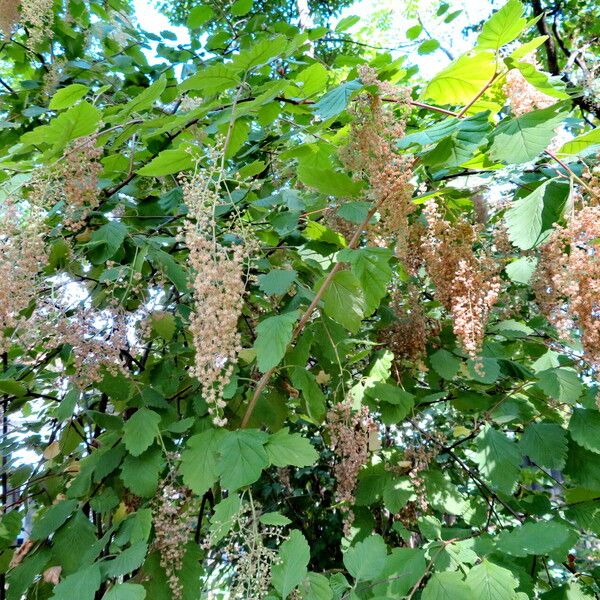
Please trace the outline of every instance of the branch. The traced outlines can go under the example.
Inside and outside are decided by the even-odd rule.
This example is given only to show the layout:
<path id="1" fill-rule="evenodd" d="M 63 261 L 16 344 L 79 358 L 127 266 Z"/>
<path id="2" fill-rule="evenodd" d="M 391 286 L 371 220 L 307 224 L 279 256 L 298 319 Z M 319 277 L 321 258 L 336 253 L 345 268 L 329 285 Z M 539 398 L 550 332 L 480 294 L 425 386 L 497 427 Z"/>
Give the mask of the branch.
<path id="1" fill-rule="evenodd" d="M 531 4 L 533 9 L 533 13 L 535 17 L 540 17 L 536 24 L 537 27 L 540 34 L 547 37 L 544 43 L 547 58 L 548 68 L 551 74 L 556 76 L 560 74 L 560 68 L 557 53 L 556 44 L 549 27 L 545 19 L 545 11 L 541 4 L 541 0 L 531 0 Z"/>
<path id="2" fill-rule="evenodd" d="M 327 276 L 307 309 L 302 316 L 292 335 L 290 343 L 294 341 L 302 331 L 313 313 L 316 309 L 325 292 L 333 280 L 336 273 L 341 269 L 342 263 L 338 261 L 333 267 Z M 271 368 L 263 374 L 258 382 L 253 395 L 244 414 L 241 424 L 241 428 L 247 427 L 258 400 L 262 392 L 268 383 L 276 368 Z M 355 249 L 358 245 L 362 232 L 378 209 L 388 196 L 383 197 L 372 206 L 362 223 L 356 229 L 348 245 L 348 249 Z"/>

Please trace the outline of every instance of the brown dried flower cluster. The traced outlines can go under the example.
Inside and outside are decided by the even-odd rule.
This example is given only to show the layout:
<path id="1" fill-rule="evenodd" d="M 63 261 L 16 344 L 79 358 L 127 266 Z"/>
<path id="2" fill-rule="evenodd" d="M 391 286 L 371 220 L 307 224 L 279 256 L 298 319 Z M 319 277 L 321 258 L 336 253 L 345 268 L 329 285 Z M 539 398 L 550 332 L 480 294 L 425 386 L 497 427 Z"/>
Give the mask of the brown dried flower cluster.
<path id="1" fill-rule="evenodd" d="M 479 352 L 483 342 L 487 320 L 500 292 L 500 282 L 497 272 L 498 268 L 494 260 L 482 251 L 478 255 L 472 250 L 478 236 L 478 229 L 464 219 L 451 223 L 443 217 L 435 201 L 427 201 L 424 211 L 429 226 L 422 243 L 422 252 L 428 273 L 436 288 L 435 293 L 436 298 L 452 315 L 454 332 L 464 349 L 470 357 L 475 358 Z"/>
<path id="2" fill-rule="evenodd" d="M 334 467 L 334 474 L 336 481 L 335 499 L 342 504 L 342 509 L 345 514 L 344 524 L 345 532 L 348 533 L 353 520 L 353 514 L 351 508 L 354 502 L 354 493 L 360 469 L 366 464 L 378 432 L 378 426 L 371 416 L 367 407 L 363 406 L 358 410 L 353 410 L 351 397 L 335 405 L 327 413 L 327 429 L 330 437 L 333 450 L 338 459 Z"/>
<path id="3" fill-rule="evenodd" d="M 600 245 L 600 206 L 586 206 L 575 212 L 565 227 L 557 226 L 546 244 L 542 247 L 540 260 L 533 284 L 538 304 L 541 310 L 557 328 L 561 336 L 568 340 L 576 330 L 580 335 L 586 359 L 596 367 L 600 367 Z"/>
<path id="4" fill-rule="evenodd" d="M 190 500 L 191 495 L 187 489 L 163 481 L 159 492 L 154 500 L 153 517 L 153 523 L 155 536 L 154 545 L 160 556 L 160 563 L 165 571 L 172 596 L 176 600 L 180 600 L 183 595 L 183 588 L 178 574 L 183 566 L 183 560 L 193 529 L 194 512 L 196 508 Z"/>
<path id="5" fill-rule="evenodd" d="M 519 69 L 515 68 L 510 70 L 506 77 L 506 82 L 503 87 L 503 91 L 510 102 L 511 111 L 517 116 L 533 111 L 533 110 L 546 108 L 556 103 L 557 99 L 540 91 L 527 81 Z M 535 53 L 531 53 L 520 61 L 533 65 L 537 69 L 541 68 L 536 58 Z"/>
<path id="6" fill-rule="evenodd" d="M 194 274 L 193 287 L 195 310 L 191 317 L 190 328 L 194 341 L 196 356 L 192 373 L 200 382 L 202 391 L 215 425 L 224 426 L 227 421 L 222 415 L 226 404 L 223 398 L 223 389 L 230 380 L 237 354 L 241 349 L 240 335 L 237 325 L 243 305 L 244 285 L 243 276 L 244 246 L 237 245 L 230 249 L 223 246 L 216 240 L 216 223 L 214 211 L 219 199 L 218 193 L 209 177 L 203 173 L 197 173 L 183 184 L 185 201 L 189 210 L 189 217 L 185 226 L 185 238 L 189 251 L 188 262 Z"/>
<path id="7" fill-rule="evenodd" d="M 418 291 L 415 286 L 411 286 L 406 294 L 402 294 L 398 291 L 393 292 L 390 307 L 396 315 L 397 319 L 393 324 L 382 330 L 379 336 L 379 341 L 387 347 L 394 355 L 394 365 L 398 380 L 405 369 L 426 371 L 425 359 L 427 347 L 427 341 L 439 331 L 438 322 L 426 316 L 421 303 Z"/>
<path id="8" fill-rule="evenodd" d="M 405 239 L 408 226 L 408 215 L 414 211 L 412 200 L 413 188 L 411 184 L 413 158 L 397 153 L 397 142 L 405 134 L 405 121 L 408 104 L 408 91 L 378 80 L 374 69 L 364 66 L 359 69 L 361 80 L 368 86 L 377 86 L 378 94 L 365 93 L 359 96 L 353 106 L 354 119 L 349 142 L 342 152 L 341 157 L 347 168 L 352 171 L 355 177 L 368 179 L 369 185 L 369 195 L 372 202 L 379 205 L 381 219 L 377 226 L 376 235 L 395 238 L 400 244 Z M 394 100 L 394 107 L 402 106 L 404 112 L 399 116 L 388 106 L 383 104 L 382 97 Z M 398 254 L 403 257 L 403 250 L 399 245 Z"/>
<path id="9" fill-rule="evenodd" d="M 0 352 L 5 352 L 10 344 L 11 330 L 17 329 L 24 320 L 20 314 L 37 295 L 39 282 L 38 274 L 46 261 L 45 243 L 42 236 L 41 217 L 31 206 L 29 214 L 25 214 L 14 201 L 6 200 L 0 208 Z"/>
<path id="10" fill-rule="evenodd" d="M 6 38 L 10 36 L 16 23 L 18 23 L 20 16 L 19 8 L 20 4 L 20 0 L 0 0 L 0 33 L 3 33 Z"/>
<path id="11" fill-rule="evenodd" d="M 401 522 L 406 526 L 414 525 L 418 517 L 426 513 L 429 509 L 425 484 L 425 481 L 422 474 L 429 468 L 429 466 L 439 453 L 439 448 L 445 444 L 446 440 L 442 434 L 434 434 L 433 439 L 434 443 L 421 443 L 407 446 L 404 452 L 404 456 L 403 465 L 406 464 L 410 465 L 408 475 L 414 491 L 414 500 L 409 501 L 395 518 Z"/>

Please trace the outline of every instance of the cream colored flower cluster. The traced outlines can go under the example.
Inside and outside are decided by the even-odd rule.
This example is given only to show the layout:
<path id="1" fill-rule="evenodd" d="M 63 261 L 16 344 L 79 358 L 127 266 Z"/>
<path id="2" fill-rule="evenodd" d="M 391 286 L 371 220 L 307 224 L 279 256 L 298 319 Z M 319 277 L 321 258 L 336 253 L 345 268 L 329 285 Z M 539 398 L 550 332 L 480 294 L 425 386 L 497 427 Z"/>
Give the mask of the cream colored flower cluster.
<path id="1" fill-rule="evenodd" d="M 0 207 L 0 352 L 6 351 L 11 343 L 11 339 L 24 320 L 21 313 L 36 296 L 39 290 L 39 274 L 47 259 L 42 233 L 42 219 L 33 206 L 28 213 L 23 213 L 24 209 L 11 200 L 5 200 Z"/>
<path id="2" fill-rule="evenodd" d="M 193 336 L 196 355 L 192 373 L 200 382 L 203 395 L 216 426 L 224 426 L 228 421 L 222 416 L 226 404 L 223 398 L 223 389 L 230 380 L 237 355 L 241 348 L 240 334 L 238 330 L 238 322 L 243 306 L 244 284 L 243 275 L 244 247 L 240 244 L 228 249 L 218 242 L 216 232 L 215 208 L 219 201 L 219 195 L 209 177 L 203 173 L 198 173 L 184 183 L 184 198 L 189 210 L 189 218 L 185 226 L 185 239 L 189 252 L 188 261 L 193 274 L 193 291 L 195 307 L 190 319 L 190 330 Z"/>
<path id="3" fill-rule="evenodd" d="M 193 521 L 197 507 L 191 501 L 189 491 L 173 484 L 163 482 L 154 500 L 153 515 L 153 524 L 155 536 L 154 545 L 160 556 L 160 563 L 165 571 L 173 600 L 180 600 L 183 596 L 183 586 L 178 575 L 183 566 L 183 561 L 193 529 Z"/>
<path id="4" fill-rule="evenodd" d="M 557 99 L 540 91 L 527 81 L 519 69 L 515 68 L 510 70 L 506 76 L 506 82 L 503 87 L 503 91 L 509 100 L 512 113 L 517 116 L 533 111 L 533 110 L 546 108 L 556 103 Z M 520 61 L 533 65 L 537 69 L 541 68 L 536 58 L 535 53 L 531 53 Z"/>
<path id="5" fill-rule="evenodd" d="M 452 315 L 454 332 L 464 349 L 471 358 L 476 358 L 483 342 L 486 325 L 492 308 L 496 302 L 501 288 L 497 272 L 498 268 L 493 259 L 482 251 L 478 255 L 472 250 L 478 236 L 478 229 L 465 220 L 458 220 L 452 223 L 445 219 L 434 201 L 430 200 L 426 204 L 424 210 L 428 227 L 422 242 L 422 252 L 427 271 L 435 287 L 435 297 Z"/>

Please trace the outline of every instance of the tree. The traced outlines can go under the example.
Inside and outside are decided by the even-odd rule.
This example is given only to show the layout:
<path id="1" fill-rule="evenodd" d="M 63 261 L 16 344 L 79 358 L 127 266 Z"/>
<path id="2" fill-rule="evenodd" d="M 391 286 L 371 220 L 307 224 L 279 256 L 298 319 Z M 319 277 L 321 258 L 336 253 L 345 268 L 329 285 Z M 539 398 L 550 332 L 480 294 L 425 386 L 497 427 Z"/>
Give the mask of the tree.
<path id="1" fill-rule="evenodd" d="M 190 47 L 172 45 L 172 33 L 146 34 L 131 24 L 126 3 L 23 4 L 19 15 L 2 4 L 3 54 L 0 198 L 0 337 L 3 426 L 1 593 L 4 598 L 100 599 L 231 598 L 593 598 L 599 592 L 597 567 L 600 453 L 596 376 L 598 365 L 598 131 L 561 81 L 541 71 L 531 53 L 546 40 L 519 42 L 535 26 L 518 0 L 511 0 L 484 23 L 475 48 L 423 83 L 385 51 L 364 62 L 354 57 L 328 66 L 312 55 L 312 43 L 328 31 L 304 30 L 283 21 L 249 18 L 215 27 L 202 9 L 187 15 L 195 40 Z M 559 127 L 569 139 L 552 142 Z"/>

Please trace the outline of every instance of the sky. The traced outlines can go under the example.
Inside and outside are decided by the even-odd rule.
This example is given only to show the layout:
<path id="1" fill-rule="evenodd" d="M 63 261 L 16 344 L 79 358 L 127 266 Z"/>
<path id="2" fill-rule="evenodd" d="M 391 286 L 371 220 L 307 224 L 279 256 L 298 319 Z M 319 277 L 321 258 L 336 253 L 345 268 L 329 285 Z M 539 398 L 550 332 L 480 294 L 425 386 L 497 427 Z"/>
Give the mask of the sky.
<path id="1" fill-rule="evenodd" d="M 419 0 L 420 12 L 431 34 L 438 38 L 456 56 L 470 49 L 473 45 L 475 35 L 465 38 L 461 32 L 467 25 L 478 22 L 490 15 L 493 6 L 498 5 L 498 0 L 453 0 L 449 11 L 463 9 L 462 13 L 450 24 L 443 24 L 443 18 L 435 18 L 435 12 L 440 3 L 436 0 Z M 355 34 L 360 40 L 360 31 L 366 23 L 373 20 L 382 10 L 390 12 L 390 26 L 388 32 L 382 32 L 380 38 L 371 42 L 377 44 L 394 46 L 406 41 L 404 33 L 411 26 L 417 24 L 417 19 L 407 20 L 404 16 L 404 10 L 399 10 L 403 3 L 399 0 L 359 0 L 342 12 L 340 19 L 355 14 L 362 19 L 348 31 Z M 173 32 L 178 38 L 176 44 L 189 42 L 189 33 L 186 27 L 178 27 L 171 25 L 166 17 L 157 10 L 152 0 L 133 0 L 136 16 L 142 28 L 155 33 L 165 30 Z M 441 49 L 423 57 L 414 49 L 404 50 L 411 62 L 418 65 L 421 70 L 433 75 L 446 66 L 451 61 Z"/>

